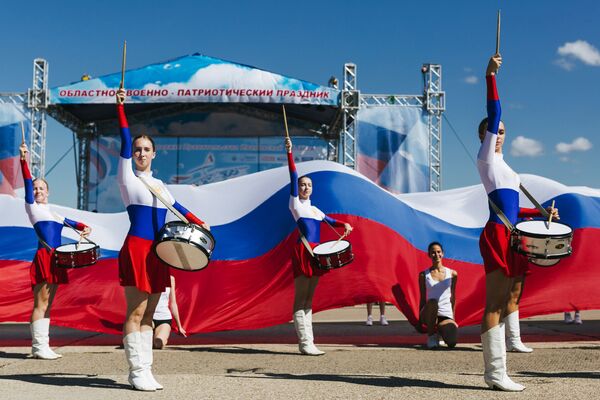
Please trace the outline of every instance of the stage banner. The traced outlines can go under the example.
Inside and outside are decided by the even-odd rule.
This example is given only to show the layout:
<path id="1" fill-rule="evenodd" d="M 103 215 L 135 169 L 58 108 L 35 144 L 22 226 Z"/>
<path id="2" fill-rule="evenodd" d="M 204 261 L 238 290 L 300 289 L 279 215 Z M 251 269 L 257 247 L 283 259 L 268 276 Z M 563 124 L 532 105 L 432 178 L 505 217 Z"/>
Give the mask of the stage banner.
<path id="1" fill-rule="evenodd" d="M 226 180 L 285 165 L 287 160 L 282 137 L 220 138 L 169 137 L 155 137 L 157 156 L 152 165 L 154 176 L 169 184 L 202 185 Z M 88 185 L 90 209 L 100 212 L 117 212 L 125 210 L 117 183 L 117 165 L 119 156 L 120 142 L 119 137 L 101 136 L 92 141 L 90 147 L 90 180 Z M 296 137 L 294 141 L 294 148 L 299 162 L 327 159 L 327 143 L 320 138 Z"/>
<path id="2" fill-rule="evenodd" d="M 281 75 L 253 67 L 199 54 L 193 54 L 127 71 L 125 75 L 125 86 L 127 90 L 128 103 L 180 103 L 185 102 L 204 103 L 287 103 L 338 106 L 340 90 Z M 114 104 L 115 92 L 121 80 L 121 72 L 50 89 L 50 104 L 99 104 L 103 103 Z"/>
<path id="3" fill-rule="evenodd" d="M 21 123 L 25 131 L 25 137 L 27 145 L 30 141 L 29 126 L 29 120 L 25 113 L 23 105 L 8 103 L 0 103 L 0 194 L 8 194 L 13 195 L 22 194 L 23 182 L 20 171 L 19 156 L 19 147 L 22 141 Z"/>
<path id="4" fill-rule="evenodd" d="M 380 186 L 393 193 L 405 193 L 429 191 L 429 136 L 427 122 L 427 116 L 421 108 L 393 106 L 362 107 L 358 112 L 357 123 L 357 170 Z"/>

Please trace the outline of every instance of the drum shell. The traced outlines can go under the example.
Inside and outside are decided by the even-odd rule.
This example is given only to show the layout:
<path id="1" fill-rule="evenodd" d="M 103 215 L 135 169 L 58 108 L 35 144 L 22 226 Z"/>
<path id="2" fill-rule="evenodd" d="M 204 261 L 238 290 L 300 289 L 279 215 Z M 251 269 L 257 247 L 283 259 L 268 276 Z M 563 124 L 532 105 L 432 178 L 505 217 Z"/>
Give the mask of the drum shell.
<path id="1" fill-rule="evenodd" d="M 572 241 L 572 232 L 564 234 L 543 234 L 524 231 L 519 229 L 519 223 L 511 235 L 511 245 L 514 250 L 521 254 L 528 256 L 531 262 L 539 266 L 546 267 L 554 266 L 563 258 L 571 255 L 572 251 L 571 243 Z"/>
<path id="2" fill-rule="evenodd" d="M 352 252 L 352 245 L 347 241 L 348 245 L 347 247 L 341 250 L 329 253 L 323 254 L 319 254 L 315 253 L 316 267 L 323 270 L 329 270 L 333 269 L 340 268 L 351 263 L 354 259 L 354 255 Z M 330 242 L 325 242 L 323 244 L 332 243 Z"/>
<path id="3" fill-rule="evenodd" d="M 61 250 L 61 247 L 64 248 L 71 245 L 63 245 L 56 248 L 54 252 L 54 256 L 56 260 L 56 265 L 63 268 L 80 268 L 92 265 L 94 265 L 100 257 L 100 247 L 93 242 L 93 247 L 87 249 L 76 251 Z"/>
<path id="4" fill-rule="evenodd" d="M 181 221 L 173 221 L 165 224 L 159 233 L 158 237 L 153 246 L 154 252 L 160 260 L 171 267 L 187 271 L 199 271 L 207 266 L 215 246 L 216 241 L 213 235 L 207 230 L 195 224 L 186 224 Z M 202 252 L 206 257 L 205 261 L 192 265 L 184 265 L 175 257 L 167 257 L 167 253 L 173 251 L 178 252 L 174 248 L 181 245 L 190 246 Z"/>

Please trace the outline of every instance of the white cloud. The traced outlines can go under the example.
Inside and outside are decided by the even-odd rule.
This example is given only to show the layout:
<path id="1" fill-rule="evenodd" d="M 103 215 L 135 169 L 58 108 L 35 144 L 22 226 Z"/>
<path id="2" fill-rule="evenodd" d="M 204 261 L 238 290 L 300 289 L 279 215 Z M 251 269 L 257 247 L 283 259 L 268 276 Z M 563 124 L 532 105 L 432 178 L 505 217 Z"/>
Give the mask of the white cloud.
<path id="1" fill-rule="evenodd" d="M 567 157 L 563 156 L 559 158 L 560 160 L 560 161 L 564 162 L 568 162 L 570 161 L 569 157 Z"/>
<path id="2" fill-rule="evenodd" d="M 561 58 L 554 61 L 554 64 L 567 71 L 570 71 L 574 69 L 575 65 L 575 64 L 571 62 L 564 58 Z"/>
<path id="3" fill-rule="evenodd" d="M 522 136 L 518 136 L 511 142 L 511 155 L 518 157 L 535 157 L 539 156 L 543 154 L 543 144 L 539 141 Z"/>
<path id="4" fill-rule="evenodd" d="M 600 66 L 600 51 L 592 45 L 586 41 L 582 40 L 576 40 L 578 41 L 564 43 L 564 45 L 558 48 L 558 54 L 564 57 L 571 57 L 579 60 L 585 64 L 592 66 Z"/>
<path id="5" fill-rule="evenodd" d="M 468 84 L 473 84 L 473 85 L 478 83 L 479 81 L 478 77 L 474 75 L 471 75 L 464 78 L 464 82 Z"/>
<path id="6" fill-rule="evenodd" d="M 593 145 L 587 138 L 581 137 L 577 137 L 579 138 L 574 139 L 572 143 L 567 143 L 561 142 L 556 145 L 555 148 L 558 153 L 569 153 L 575 151 L 587 151 L 591 149 Z"/>

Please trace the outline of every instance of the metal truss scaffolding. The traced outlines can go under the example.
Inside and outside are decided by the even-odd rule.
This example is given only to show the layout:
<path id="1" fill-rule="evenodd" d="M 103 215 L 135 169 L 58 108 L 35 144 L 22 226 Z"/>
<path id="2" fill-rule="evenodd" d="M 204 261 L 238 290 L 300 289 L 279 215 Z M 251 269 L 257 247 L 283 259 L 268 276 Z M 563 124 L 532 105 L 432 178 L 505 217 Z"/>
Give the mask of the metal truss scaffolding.
<path id="1" fill-rule="evenodd" d="M 370 94 L 362 94 L 357 89 L 357 69 L 355 64 L 347 63 L 344 67 L 344 82 L 341 105 L 343 116 L 341 134 L 341 150 L 338 154 L 338 162 L 356 170 L 357 140 L 359 133 L 357 127 L 357 118 L 358 110 L 362 107 L 376 107 L 380 106 L 409 107 L 421 108 L 427 111 L 429 139 L 429 191 L 441 191 L 442 174 L 441 166 L 442 115 L 445 109 L 445 94 L 442 90 L 442 69 L 440 64 L 423 64 L 422 71 L 424 79 L 424 91 L 422 95 Z"/>
<path id="2" fill-rule="evenodd" d="M 441 165 L 442 115 L 445 109 L 445 94 L 442 89 L 442 69 L 440 64 L 423 64 L 422 70 L 424 83 L 423 95 L 373 94 L 361 94 L 357 85 L 357 66 L 348 62 L 344 66 L 344 77 L 340 111 L 336 121 L 322 132 L 328 143 L 327 158 L 355 169 L 357 168 L 357 116 L 360 108 L 381 106 L 414 107 L 421 108 L 427 112 L 429 136 L 429 187 L 432 192 L 441 190 L 442 176 Z M 26 105 L 25 111 L 29 113 L 31 138 L 30 143 L 30 161 L 32 173 L 37 177 L 44 177 L 45 173 L 46 113 L 56 117 L 74 131 L 77 139 L 78 187 L 78 208 L 85 209 L 90 207 L 88 190 L 89 178 L 90 144 L 95 135 L 96 128 L 94 124 L 84 125 L 66 115 L 61 115 L 62 111 L 56 108 L 49 108 L 48 75 L 48 63 L 43 59 L 35 59 L 33 65 L 33 88 L 28 90 L 27 94 L 7 93 L 0 93 L 0 102 Z"/>
<path id="3" fill-rule="evenodd" d="M 27 105 L 30 115 L 30 130 L 31 134 L 30 147 L 30 166 L 33 176 L 38 177 L 45 177 L 46 121 L 46 110 L 49 102 L 48 83 L 48 66 L 46 60 L 42 59 L 35 59 L 33 66 L 33 88 L 28 90 L 27 95 Z"/>
<path id="4" fill-rule="evenodd" d="M 31 171 L 33 176 L 43 178 L 45 174 L 46 120 L 46 112 L 49 101 L 48 86 L 48 66 L 46 61 L 42 59 L 35 59 L 33 65 L 33 88 L 29 89 L 27 93 L 0 93 L 0 103 L 11 104 L 22 107 L 24 115 L 29 120 L 30 128 L 30 139 L 29 148 L 30 158 L 29 162 Z"/>

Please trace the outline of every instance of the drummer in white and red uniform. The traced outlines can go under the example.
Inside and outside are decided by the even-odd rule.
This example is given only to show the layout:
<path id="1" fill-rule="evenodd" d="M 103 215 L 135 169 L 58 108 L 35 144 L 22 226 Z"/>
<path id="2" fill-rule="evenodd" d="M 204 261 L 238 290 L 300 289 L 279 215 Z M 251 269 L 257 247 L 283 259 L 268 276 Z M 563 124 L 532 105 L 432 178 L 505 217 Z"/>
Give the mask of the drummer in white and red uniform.
<path id="1" fill-rule="evenodd" d="M 315 346 L 312 325 L 312 301 L 319 277 L 328 272 L 315 266 L 315 261 L 302 241 L 298 241 L 294 248 L 292 256 L 292 265 L 294 277 L 295 295 L 293 313 L 294 324 L 299 340 L 299 349 L 302 354 L 309 355 L 320 355 L 325 354 Z M 298 178 L 292 152 L 292 143 L 290 138 L 285 138 L 285 144 L 287 153 L 291 184 L 291 192 L 289 207 L 296 222 L 301 235 L 305 238 L 312 249 L 320 243 L 320 222 L 325 221 L 333 226 L 345 228 L 345 234 L 349 234 L 353 229 L 351 225 L 342 221 L 339 221 L 327 216 L 315 206 L 311 205 L 310 196 L 312 192 L 312 181 L 307 175 Z"/>
<path id="2" fill-rule="evenodd" d="M 88 236 L 91 232 L 91 228 L 82 223 L 65 218 L 51 211 L 48 204 L 49 188 L 47 182 L 41 178 L 33 179 L 29 170 L 26 158 L 28 150 L 24 142 L 20 147 L 20 159 L 25 191 L 25 206 L 26 212 L 38 238 L 38 248 L 30 268 L 30 277 L 34 295 L 34 305 L 31 317 L 32 354 L 34 358 L 47 359 L 53 360 L 62 357 L 49 347 L 49 337 L 50 311 L 58 285 L 68 283 L 68 277 L 66 269 L 57 266 L 54 254 L 55 248 L 61 245 L 61 234 L 64 226 L 70 226 L 81 232 L 82 237 Z"/>
<path id="3" fill-rule="evenodd" d="M 151 371 L 153 335 L 152 318 L 161 294 L 170 284 L 169 266 L 159 260 L 152 250 L 153 243 L 165 222 L 167 208 L 157 199 L 151 193 L 141 180 L 143 179 L 168 201 L 192 223 L 210 229 L 206 224 L 177 202 L 171 195 L 161 180 L 152 177 L 151 164 L 156 155 L 154 141 L 148 136 L 137 136 L 132 142 L 124 109 L 125 91 L 121 88 L 117 93 L 117 106 L 121 137 L 121 150 L 118 169 L 118 182 L 131 224 L 129 231 L 119 255 L 119 277 L 121 286 L 125 286 L 125 293 L 127 304 L 127 312 L 123 335 L 124 348 L 129 366 L 129 382 L 136 390 L 151 391 L 164 388 L 154 379 Z M 132 166 L 132 146 L 134 164 Z"/>
<path id="4" fill-rule="evenodd" d="M 504 325 L 501 321 L 506 315 L 508 303 L 515 284 L 515 278 L 521 276 L 527 271 L 528 259 L 510 248 L 510 232 L 490 206 L 490 217 L 481 235 L 479 243 L 486 274 L 486 304 L 481 329 L 481 336 L 485 368 L 484 380 L 489 387 L 507 391 L 522 391 L 525 387 L 512 381 L 507 375 L 506 362 L 506 349 Z M 488 196 L 505 215 L 514 226 L 518 217 L 531 217 L 540 215 L 536 209 L 519 209 L 519 192 L 520 178 L 507 164 L 503 158 L 502 149 L 505 139 L 505 128 L 500 119 L 501 111 L 495 76 L 502 62 L 501 56 L 497 54 L 490 58 L 486 73 L 488 118 L 483 120 L 479 127 L 479 137 L 482 143 L 478 155 L 477 165 L 482 182 Z M 554 208 L 547 208 L 554 218 L 558 218 L 558 210 Z"/>

